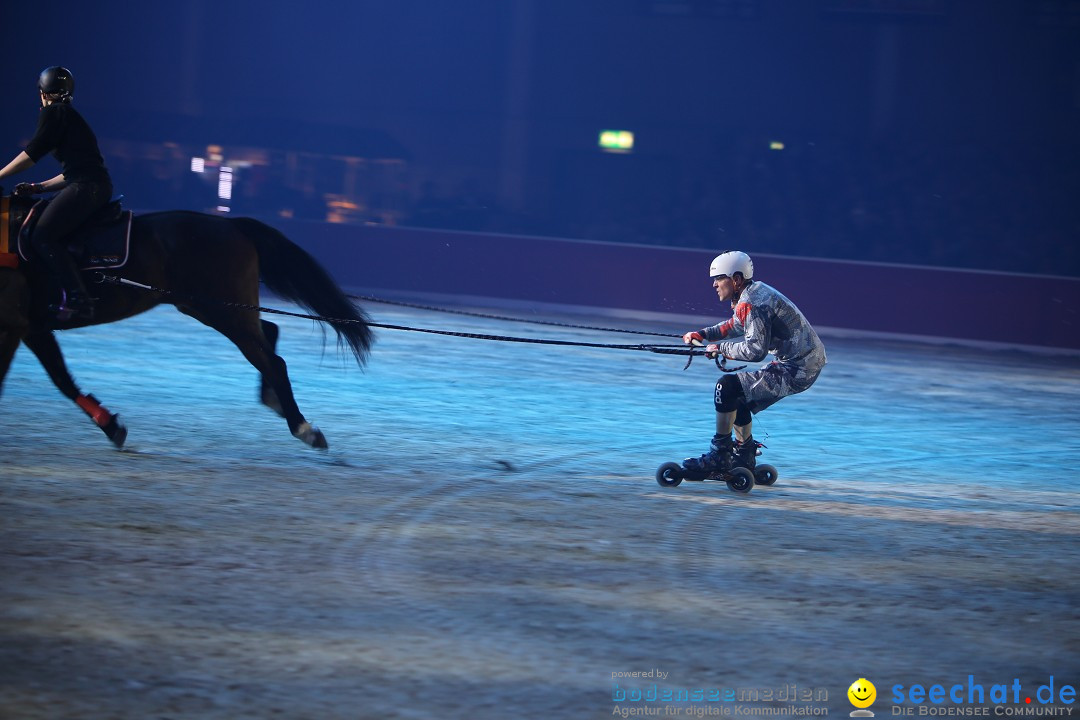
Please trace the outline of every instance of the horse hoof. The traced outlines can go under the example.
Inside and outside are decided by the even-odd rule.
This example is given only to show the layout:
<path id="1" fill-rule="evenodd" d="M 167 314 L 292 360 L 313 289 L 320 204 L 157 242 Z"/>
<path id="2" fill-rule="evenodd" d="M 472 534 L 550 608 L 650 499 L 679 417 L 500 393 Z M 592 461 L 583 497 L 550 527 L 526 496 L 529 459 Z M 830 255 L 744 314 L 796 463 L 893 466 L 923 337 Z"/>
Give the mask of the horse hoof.
<path id="1" fill-rule="evenodd" d="M 118 419 L 118 415 L 112 415 L 108 423 L 102 429 L 108 437 L 118 449 L 123 447 L 128 433 L 127 429 Z"/>
<path id="2" fill-rule="evenodd" d="M 328 449 L 328 444 L 323 433 L 318 428 L 311 425 L 307 422 L 303 422 L 293 433 L 293 435 L 312 447 L 318 449 Z"/>

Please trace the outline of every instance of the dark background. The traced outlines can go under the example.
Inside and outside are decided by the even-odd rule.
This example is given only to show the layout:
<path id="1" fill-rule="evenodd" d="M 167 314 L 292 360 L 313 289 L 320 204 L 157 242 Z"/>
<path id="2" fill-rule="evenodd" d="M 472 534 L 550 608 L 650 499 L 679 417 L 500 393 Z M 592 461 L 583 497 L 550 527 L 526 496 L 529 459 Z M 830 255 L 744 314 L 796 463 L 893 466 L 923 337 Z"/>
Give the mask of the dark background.
<path id="1" fill-rule="evenodd" d="M 136 209 L 185 207 L 224 212 L 565 237 L 1043 273 L 1080 275 L 1080 138 L 1080 1 L 1071 0 L 434 0 L 151 3 L 5 3 L 0 34 L 4 49 L 2 137 L 12 157 L 34 131 L 38 71 L 63 63 L 76 77 L 76 104 L 96 129 L 117 188 Z M 596 141 L 603 128 L 635 132 L 632 154 L 602 153 Z M 232 198 L 218 198 L 217 166 L 234 167 Z M 208 157 L 207 172 L 195 177 L 189 161 Z M 55 166 L 26 172 L 26 179 L 45 179 Z"/>

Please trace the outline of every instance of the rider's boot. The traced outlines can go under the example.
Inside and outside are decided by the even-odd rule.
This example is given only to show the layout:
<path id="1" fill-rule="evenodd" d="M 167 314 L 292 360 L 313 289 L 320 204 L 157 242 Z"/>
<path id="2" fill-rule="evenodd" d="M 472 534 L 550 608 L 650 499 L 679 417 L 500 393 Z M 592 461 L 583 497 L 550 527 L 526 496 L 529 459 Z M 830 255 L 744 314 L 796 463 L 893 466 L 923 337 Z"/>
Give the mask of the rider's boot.
<path id="1" fill-rule="evenodd" d="M 683 461 L 683 467 L 690 472 L 711 475 L 723 474 L 729 472 L 732 467 L 733 440 L 730 434 L 726 436 L 716 434 L 713 438 L 708 452 L 696 458 L 688 458 Z"/>

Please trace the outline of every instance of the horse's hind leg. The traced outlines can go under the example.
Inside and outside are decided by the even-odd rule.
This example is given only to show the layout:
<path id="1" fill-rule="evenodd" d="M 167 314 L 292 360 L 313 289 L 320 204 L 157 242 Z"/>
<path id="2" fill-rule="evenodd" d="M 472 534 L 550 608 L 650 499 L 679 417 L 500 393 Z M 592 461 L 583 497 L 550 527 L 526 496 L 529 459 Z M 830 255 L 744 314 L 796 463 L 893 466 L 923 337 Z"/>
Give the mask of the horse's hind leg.
<path id="1" fill-rule="evenodd" d="M 260 402 L 270 408 L 281 417 L 285 416 L 281 403 L 273 387 L 268 383 L 265 375 L 260 375 Z M 276 347 L 279 334 L 278 326 L 274 323 L 263 319 L 261 325 L 264 336 L 269 344 L 271 353 L 276 353 Z"/>
<path id="2" fill-rule="evenodd" d="M 83 395 L 71 376 L 53 332 L 49 331 L 28 333 L 22 340 L 38 359 L 53 382 L 63 395 L 77 404 L 98 426 L 118 448 L 123 446 L 127 436 L 127 430 L 119 420 L 117 415 L 111 413 L 91 395 Z"/>
<path id="3" fill-rule="evenodd" d="M 254 311 L 228 309 L 215 312 L 207 312 L 186 306 L 183 311 L 223 334 L 236 345 L 245 357 L 262 375 L 264 386 L 268 386 L 277 400 L 280 410 L 279 414 L 285 418 L 292 434 L 310 446 L 321 449 L 328 447 L 323 433 L 308 422 L 300 411 L 293 395 L 285 361 L 274 353 L 275 345 L 266 334 L 266 325 L 273 327 L 271 334 L 276 341 L 276 325 L 262 322 Z"/>

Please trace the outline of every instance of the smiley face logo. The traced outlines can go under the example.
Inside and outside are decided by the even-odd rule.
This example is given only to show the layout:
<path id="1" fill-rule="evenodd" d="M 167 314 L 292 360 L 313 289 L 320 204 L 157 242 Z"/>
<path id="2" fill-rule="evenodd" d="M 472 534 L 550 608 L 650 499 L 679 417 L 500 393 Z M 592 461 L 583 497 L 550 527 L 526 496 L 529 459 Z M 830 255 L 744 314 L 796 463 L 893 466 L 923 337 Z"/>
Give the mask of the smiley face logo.
<path id="1" fill-rule="evenodd" d="M 873 704 L 876 698 L 876 688 L 872 683 L 864 678 L 860 678 L 851 685 L 848 690 L 848 697 L 853 706 L 862 709 L 866 708 Z"/>

